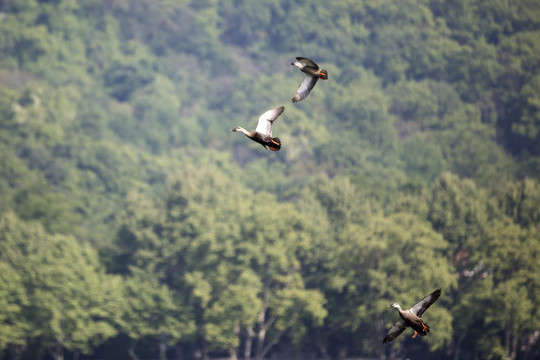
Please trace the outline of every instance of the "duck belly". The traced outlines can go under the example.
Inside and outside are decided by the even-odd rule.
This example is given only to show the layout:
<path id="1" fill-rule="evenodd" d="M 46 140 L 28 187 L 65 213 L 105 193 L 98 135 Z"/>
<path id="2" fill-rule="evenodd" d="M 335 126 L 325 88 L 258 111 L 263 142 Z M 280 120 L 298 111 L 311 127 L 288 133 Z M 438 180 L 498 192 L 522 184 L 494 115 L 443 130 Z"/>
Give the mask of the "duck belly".
<path id="1" fill-rule="evenodd" d="M 281 146 L 281 142 L 279 138 L 272 138 L 271 136 L 265 135 L 258 133 L 256 133 L 254 137 L 252 139 L 263 146 L 269 148 L 274 151 L 276 151 L 280 150 Z"/>

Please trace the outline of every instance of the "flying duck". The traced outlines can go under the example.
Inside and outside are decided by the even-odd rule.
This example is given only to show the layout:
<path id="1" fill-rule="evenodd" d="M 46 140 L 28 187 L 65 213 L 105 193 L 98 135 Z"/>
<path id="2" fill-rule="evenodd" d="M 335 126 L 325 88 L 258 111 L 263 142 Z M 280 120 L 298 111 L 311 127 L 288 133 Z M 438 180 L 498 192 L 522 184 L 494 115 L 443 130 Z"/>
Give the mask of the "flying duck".
<path id="1" fill-rule="evenodd" d="M 383 340 L 383 343 L 387 343 L 398 337 L 407 327 L 411 327 L 416 333 L 411 337 L 414 338 L 418 335 L 424 336 L 428 334 L 430 330 L 430 326 L 421 319 L 423 313 L 441 296 L 441 289 L 438 289 L 425 297 L 408 310 L 403 310 L 399 304 L 395 302 L 388 306 L 395 308 L 399 311 L 400 318 L 391 328 Z"/>
<path id="2" fill-rule="evenodd" d="M 279 151 L 281 147 L 281 140 L 277 137 L 272 137 L 272 132 L 273 122 L 282 114 L 284 110 L 284 105 L 276 108 L 268 110 L 259 117 L 258 124 L 255 131 L 250 132 L 239 126 L 229 131 L 234 132 L 240 132 L 244 133 L 247 137 L 260 144 L 267 149 L 275 151 Z"/>
<path id="3" fill-rule="evenodd" d="M 292 99 L 292 102 L 298 102 L 306 98 L 314 87 L 317 82 L 319 78 L 324 80 L 328 80 L 328 74 L 326 70 L 322 69 L 313 61 L 307 58 L 303 57 L 296 57 L 297 61 L 290 64 L 296 66 L 305 74 L 304 78 L 299 87 L 295 95 Z"/>

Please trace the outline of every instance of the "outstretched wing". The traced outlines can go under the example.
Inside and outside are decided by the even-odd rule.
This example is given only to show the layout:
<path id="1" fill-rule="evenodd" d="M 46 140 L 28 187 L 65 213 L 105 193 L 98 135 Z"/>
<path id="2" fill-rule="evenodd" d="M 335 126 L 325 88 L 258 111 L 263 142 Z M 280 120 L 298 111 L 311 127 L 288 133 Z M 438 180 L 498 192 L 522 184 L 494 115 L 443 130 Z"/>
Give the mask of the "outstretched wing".
<path id="1" fill-rule="evenodd" d="M 392 327 L 388 332 L 384 339 L 383 338 L 383 343 L 387 343 L 393 340 L 399 336 L 407 327 L 407 326 L 404 320 L 400 318 Z"/>
<path id="2" fill-rule="evenodd" d="M 308 58 L 304 57 L 296 57 L 297 60 L 301 63 L 305 65 L 305 66 L 312 67 L 315 69 L 317 69 L 319 68 L 317 64 L 315 62 Z"/>
<path id="3" fill-rule="evenodd" d="M 421 317 L 426 310 L 440 297 L 441 293 L 441 289 L 438 289 L 433 292 L 425 297 L 412 307 L 410 310 L 411 311 L 418 316 Z"/>
<path id="4" fill-rule="evenodd" d="M 318 78 L 310 75 L 306 74 L 297 91 L 295 95 L 292 99 L 292 102 L 298 102 L 306 98 L 314 87 L 318 80 Z"/>
<path id="5" fill-rule="evenodd" d="M 269 110 L 264 113 L 259 117 L 258 124 L 255 131 L 264 135 L 272 136 L 272 126 L 274 121 L 282 114 L 284 110 L 284 105 L 276 108 Z"/>

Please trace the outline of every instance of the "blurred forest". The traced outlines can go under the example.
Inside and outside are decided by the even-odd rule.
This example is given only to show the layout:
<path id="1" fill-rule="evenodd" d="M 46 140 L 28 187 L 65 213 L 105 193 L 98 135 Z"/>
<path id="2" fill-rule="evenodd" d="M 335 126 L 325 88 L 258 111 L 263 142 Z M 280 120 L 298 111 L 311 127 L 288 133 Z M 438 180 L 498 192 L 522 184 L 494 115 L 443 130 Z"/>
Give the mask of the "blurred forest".
<path id="1" fill-rule="evenodd" d="M 286 359 L 535 359 L 540 358 L 540 2 L 536 0 L 260 0 L 0 0 L 0 354 L 2 359 Z M 407 308 L 439 286 L 444 293 L 424 316 L 433 331 L 426 337 L 411 339 L 411 329 L 386 346 L 381 341 L 399 314 L 386 306 L 395 300 Z M 229 130 L 239 125 L 253 131 L 260 113 L 283 104 L 286 110 L 273 127 L 284 146 L 276 154 Z M 294 105 L 290 101 L 304 75 L 289 63 L 297 56 L 307 56 L 329 71 L 329 81 L 320 81 L 308 98 Z"/>

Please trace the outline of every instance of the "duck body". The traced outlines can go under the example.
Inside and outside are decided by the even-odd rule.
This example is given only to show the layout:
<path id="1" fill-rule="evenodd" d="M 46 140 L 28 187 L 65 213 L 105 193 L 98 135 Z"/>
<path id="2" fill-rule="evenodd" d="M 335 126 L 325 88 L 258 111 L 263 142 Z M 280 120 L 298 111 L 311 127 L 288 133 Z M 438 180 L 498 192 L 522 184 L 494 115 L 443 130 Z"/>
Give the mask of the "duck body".
<path id="1" fill-rule="evenodd" d="M 256 142 L 260 144 L 267 149 L 275 151 L 279 151 L 281 148 L 281 140 L 277 137 L 273 137 L 269 135 L 260 133 L 256 131 L 250 132 L 240 127 L 236 127 L 236 128 L 230 131 L 235 132 L 243 132 L 247 137 Z"/>
<path id="2" fill-rule="evenodd" d="M 290 64 L 296 66 L 301 70 L 301 71 L 308 75 L 317 78 L 315 79 L 319 79 L 328 80 L 328 75 L 327 71 L 321 68 L 312 60 L 308 58 L 304 57 L 296 57 L 297 61 Z"/>
<path id="3" fill-rule="evenodd" d="M 260 144 L 267 149 L 275 151 L 279 151 L 281 148 L 281 140 L 277 137 L 272 137 L 273 122 L 282 114 L 284 110 L 284 105 L 276 108 L 268 110 L 259 117 L 257 128 L 253 131 L 249 131 L 239 126 L 229 131 L 234 132 L 240 132 L 244 133 L 247 137 L 256 142 Z"/>
<path id="4" fill-rule="evenodd" d="M 425 311 L 441 296 L 441 289 L 438 289 L 425 297 L 412 307 L 404 311 L 399 304 L 395 302 L 388 306 L 397 309 L 400 316 L 400 320 L 396 321 L 383 340 L 383 343 L 388 343 L 396 338 L 408 327 L 412 328 L 415 332 L 413 338 L 418 335 L 425 336 L 430 332 L 430 325 L 423 321 L 422 316 Z"/>
<path id="5" fill-rule="evenodd" d="M 274 137 L 256 132 L 255 133 L 251 139 L 260 144 L 264 147 L 271 150 L 275 151 L 279 151 L 281 148 L 281 141 L 278 137 Z"/>
<path id="6" fill-rule="evenodd" d="M 404 310 L 399 306 L 398 311 L 401 319 L 405 322 L 407 326 L 412 328 L 418 335 L 425 336 L 429 333 L 430 329 L 429 324 L 425 323 L 420 316 L 418 316 L 409 309 L 408 310 Z"/>
<path id="7" fill-rule="evenodd" d="M 301 71 L 305 73 L 304 79 L 301 83 L 295 95 L 292 99 L 292 102 L 298 102 L 302 100 L 307 97 L 319 79 L 326 80 L 328 79 L 328 72 L 318 66 L 315 62 L 310 59 L 303 57 L 296 57 L 296 61 L 291 63 L 291 65 L 298 67 Z"/>

